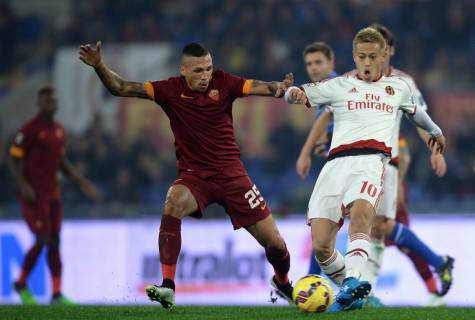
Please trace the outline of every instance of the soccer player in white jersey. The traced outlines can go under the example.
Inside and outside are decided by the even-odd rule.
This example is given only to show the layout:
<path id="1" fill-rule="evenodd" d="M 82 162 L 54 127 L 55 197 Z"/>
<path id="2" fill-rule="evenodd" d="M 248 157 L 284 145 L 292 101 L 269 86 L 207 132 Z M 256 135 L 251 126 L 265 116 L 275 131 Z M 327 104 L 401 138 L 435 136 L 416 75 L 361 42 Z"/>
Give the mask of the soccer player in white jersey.
<path id="1" fill-rule="evenodd" d="M 385 244 L 385 240 L 389 240 L 396 244 L 400 249 L 404 248 L 404 252 L 408 254 L 421 275 L 426 278 L 433 275 L 427 265 L 431 265 L 438 273 L 441 284 L 441 289 L 431 294 L 430 304 L 435 305 L 443 303 L 440 298 L 448 292 L 452 282 L 453 258 L 437 254 L 411 231 L 408 226 L 403 223 L 409 219 L 400 217 L 401 222 L 396 220 L 396 206 L 398 193 L 404 193 L 403 177 L 404 169 L 398 171 L 399 157 L 398 151 L 400 127 L 402 112 L 399 112 L 390 143 L 393 151 L 390 163 L 386 170 L 384 181 L 384 192 L 382 196 L 380 205 L 376 212 L 371 234 L 371 245 L 367 267 L 363 273 L 362 279 L 369 281 L 373 287 L 376 282 L 382 261 Z M 388 76 L 397 76 L 403 78 L 412 88 L 414 100 L 418 108 L 427 111 L 427 105 L 420 91 L 411 77 L 402 71 L 391 67 L 390 62 L 391 57 L 395 54 L 394 37 L 389 29 L 379 24 L 374 24 L 370 27 L 381 33 L 387 43 L 387 53 L 383 66 L 383 72 Z M 443 155 L 438 153 L 433 150 L 431 156 L 431 163 L 437 175 L 444 175 L 446 167 Z M 426 142 L 430 139 L 424 130 L 418 129 L 421 138 Z M 373 305 L 378 306 L 378 300 L 373 297 L 367 300 Z M 432 291 L 437 288 L 428 288 Z"/>
<path id="2" fill-rule="evenodd" d="M 417 110 L 413 97 L 412 89 L 405 79 L 395 76 L 386 77 L 382 73 L 382 67 L 386 53 L 386 43 L 381 34 L 372 28 L 366 28 L 359 31 L 353 41 L 353 56 L 357 71 L 355 76 L 349 75 L 318 83 L 311 83 L 303 86 L 303 90 L 296 87 L 287 88 L 285 98 L 288 103 L 304 103 L 308 106 L 331 105 L 334 118 L 334 130 L 331 148 L 328 159 L 318 178 L 309 203 L 308 214 L 314 248 L 320 265 L 325 273 L 341 270 L 341 277 L 332 279 L 342 287 L 329 311 L 349 310 L 361 306 L 361 302 L 371 291 L 371 283 L 359 279 L 367 263 L 370 246 L 370 233 L 374 214 L 383 191 L 383 178 L 386 165 L 391 155 L 390 140 L 397 117 L 397 111 L 401 110 L 420 127 L 427 131 L 430 136 L 429 145 L 442 152 L 445 145 L 445 139 L 440 129 L 423 110 Z M 335 242 L 342 213 L 342 205 L 350 214 L 351 219 L 349 229 L 350 240 L 345 258 L 335 250 Z"/>

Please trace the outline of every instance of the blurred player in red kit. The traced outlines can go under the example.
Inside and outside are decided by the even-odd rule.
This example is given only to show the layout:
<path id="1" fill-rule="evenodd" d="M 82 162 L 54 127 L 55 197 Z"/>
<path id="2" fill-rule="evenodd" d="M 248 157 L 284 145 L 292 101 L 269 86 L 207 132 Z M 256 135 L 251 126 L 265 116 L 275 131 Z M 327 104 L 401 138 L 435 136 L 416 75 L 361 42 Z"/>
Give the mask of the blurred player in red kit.
<path id="1" fill-rule="evenodd" d="M 62 212 L 60 196 L 60 189 L 57 178 L 59 170 L 72 181 L 77 184 L 86 196 L 93 199 L 98 199 L 100 195 L 96 188 L 89 181 L 76 171 L 65 156 L 65 134 L 62 125 L 53 119 L 57 110 L 57 101 L 54 88 L 47 86 L 38 91 L 37 98 L 39 113 L 19 130 L 10 149 L 11 163 L 11 169 L 18 186 L 18 197 L 23 216 L 30 230 L 35 236 L 35 242 L 28 252 L 23 263 L 21 273 L 14 286 L 24 304 L 36 304 L 36 300 L 27 287 L 27 279 L 44 247 L 48 248 L 47 259 L 52 278 L 52 303 L 63 304 L 71 304 L 70 300 L 61 293 L 61 279 L 62 265 L 59 247 L 62 218 Z"/>
<path id="2" fill-rule="evenodd" d="M 266 201 L 248 175 L 240 159 L 240 151 L 235 140 L 232 113 L 232 104 L 235 99 L 251 95 L 281 97 L 288 86 L 294 82 L 290 74 L 283 82 L 266 82 L 255 80 L 247 80 L 214 68 L 210 52 L 199 43 L 190 43 L 183 48 L 181 57 L 180 76 L 164 80 L 141 83 L 126 81 L 107 67 L 101 60 L 101 43 L 97 42 L 95 49 L 88 45 L 80 46 L 80 59 L 88 65 L 92 66 L 104 85 L 114 96 L 133 97 L 152 100 L 160 105 L 169 118 L 175 141 L 178 177 L 172 184 L 167 194 L 159 235 L 159 250 L 163 276 L 162 286 L 150 285 L 146 290 L 150 299 L 161 303 L 165 309 L 175 306 L 175 273 L 177 260 L 181 249 L 181 220 L 187 216 L 201 217 L 204 209 L 212 203 L 217 203 L 224 207 L 235 229 L 244 228 L 264 247 L 268 260 L 276 273 L 270 282 L 280 295 L 291 302 L 292 288 L 288 279 L 290 259 L 286 245 L 278 230 Z"/>

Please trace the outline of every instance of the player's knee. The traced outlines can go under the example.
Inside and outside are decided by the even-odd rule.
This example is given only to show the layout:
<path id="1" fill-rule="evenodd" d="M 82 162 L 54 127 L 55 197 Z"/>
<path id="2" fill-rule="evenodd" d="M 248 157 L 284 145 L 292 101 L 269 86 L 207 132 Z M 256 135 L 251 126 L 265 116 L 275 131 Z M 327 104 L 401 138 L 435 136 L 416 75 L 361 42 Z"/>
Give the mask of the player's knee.
<path id="1" fill-rule="evenodd" d="M 169 194 L 171 195 L 168 195 L 165 203 L 164 215 L 169 215 L 179 219 L 183 218 L 183 217 L 185 213 L 186 204 L 184 200 L 173 194 Z"/>
<path id="2" fill-rule="evenodd" d="M 37 234 L 35 240 L 35 246 L 42 248 L 43 247 L 49 243 L 49 236 L 45 234 Z"/>
<path id="3" fill-rule="evenodd" d="M 386 224 L 384 220 L 379 219 L 375 219 L 373 222 L 372 228 L 371 231 L 371 236 L 374 238 L 379 239 L 383 239 L 385 234 L 385 230 Z"/>
<path id="4" fill-rule="evenodd" d="M 274 237 L 264 246 L 266 251 L 283 252 L 287 251 L 287 248 L 285 242 L 281 236 L 277 234 L 275 237 Z"/>
<path id="5" fill-rule="evenodd" d="M 49 236 L 48 248 L 54 250 L 60 249 L 59 248 L 60 242 L 60 238 L 59 234 L 55 233 L 54 233 Z"/>

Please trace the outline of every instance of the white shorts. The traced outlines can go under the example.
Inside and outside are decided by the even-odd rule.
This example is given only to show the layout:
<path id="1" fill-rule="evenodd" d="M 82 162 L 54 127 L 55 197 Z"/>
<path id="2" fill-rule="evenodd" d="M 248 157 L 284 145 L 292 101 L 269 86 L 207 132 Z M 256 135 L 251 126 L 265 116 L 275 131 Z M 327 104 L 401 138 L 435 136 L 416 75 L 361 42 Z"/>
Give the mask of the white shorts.
<path id="1" fill-rule="evenodd" d="M 384 177 L 384 192 L 382 195 L 380 203 L 378 209 L 377 207 L 376 215 L 383 216 L 389 219 L 393 220 L 396 218 L 397 202 L 398 176 L 398 170 L 395 166 L 391 165 L 387 165 Z"/>
<path id="2" fill-rule="evenodd" d="M 387 158 L 379 154 L 371 155 L 347 156 L 334 159 L 326 163 L 319 175 L 310 199 L 308 209 L 308 219 L 321 218 L 325 218 L 338 223 L 342 217 L 342 206 L 345 207 L 357 199 L 363 199 L 369 201 L 377 209 L 383 189 L 384 170 L 387 162 Z"/>

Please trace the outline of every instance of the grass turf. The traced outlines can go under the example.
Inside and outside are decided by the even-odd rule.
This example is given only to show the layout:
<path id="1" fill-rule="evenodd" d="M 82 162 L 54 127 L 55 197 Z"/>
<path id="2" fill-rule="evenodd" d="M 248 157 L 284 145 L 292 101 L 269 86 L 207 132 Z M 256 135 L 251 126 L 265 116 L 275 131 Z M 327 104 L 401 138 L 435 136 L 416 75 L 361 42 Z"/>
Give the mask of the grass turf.
<path id="1" fill-rule="evenodd" d="M 329 319 L 336 320 L 341 319 L 350 320 L 354 319 L 381 320 L 425 319 L 432 320 L 454 319 L 458 320 L 467 319 L 475 319 L 475 308 L 389 308 L 367 309 L 357 311 L 334 314 L 304 314 L 295 308 L 287 307 L 253 307 L 243 306 L 239 307 L 193 306 L 179 306 L 170 311 L 157 306 L 21 306 L 0 306 L 0 319 L 5 320 L 39 320 L 46 319 L 50 320 L 59 319 L 85 319 L 89 320 L 100 319 L 159 319 L 174 320 L 229 319 L 245 320 L 250 319 L 323 319 Z"/>

